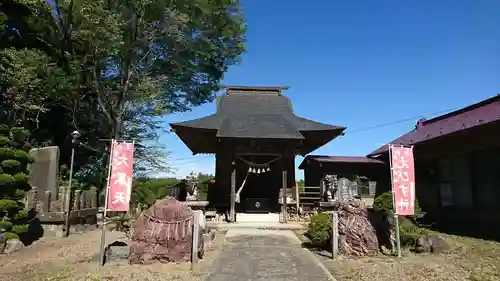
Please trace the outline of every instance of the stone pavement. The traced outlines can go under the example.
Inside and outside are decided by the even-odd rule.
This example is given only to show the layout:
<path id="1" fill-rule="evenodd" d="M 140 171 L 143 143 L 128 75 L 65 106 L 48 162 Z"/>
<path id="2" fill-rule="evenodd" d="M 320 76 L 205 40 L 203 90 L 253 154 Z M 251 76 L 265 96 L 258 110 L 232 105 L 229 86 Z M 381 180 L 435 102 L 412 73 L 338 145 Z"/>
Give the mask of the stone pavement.
<path id="1" fill-rule="evenodd" d="M 299 239 L 289 230 L 274 231 L 270 230 L 240 229 L 230 229 L 227 234 L 224 247 L 218 258 L 213 266 L 212 271 L 205 281 L 227 281 L 231 280 L 244 281 L 280 281 L 284 280 L 301 281 L 306 281 L 310 280 L 319 281 L 331 281 L 332 277 L 327 274 L 319 263 L 309 251 L 301 247 Z"/>

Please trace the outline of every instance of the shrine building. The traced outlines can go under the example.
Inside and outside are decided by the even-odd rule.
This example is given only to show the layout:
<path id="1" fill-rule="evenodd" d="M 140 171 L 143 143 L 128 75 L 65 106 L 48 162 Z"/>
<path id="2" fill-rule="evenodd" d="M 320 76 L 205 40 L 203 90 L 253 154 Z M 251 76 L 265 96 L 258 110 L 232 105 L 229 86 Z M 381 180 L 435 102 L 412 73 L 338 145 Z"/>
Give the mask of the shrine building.
<path id="1" fill-rule="evenodd" d="M 345 127 L 324 124 L 297 116 L 293 110 L 290 99 L 281 93 L 289 87 L 266 87 L 224 86 L 225 92 L 216 99 L 216 113 L 201 118 L 172 124 L 171 128 L 194 154 L 216 154 L 216 180 L 210 189 L 209 206 L 230 209 L 230 220 L 234 223 L 237 213 L 286 213 L 287 191 L 295 187 L 295 157 L 299 155 L 304 156 L 343 134 Z"/>

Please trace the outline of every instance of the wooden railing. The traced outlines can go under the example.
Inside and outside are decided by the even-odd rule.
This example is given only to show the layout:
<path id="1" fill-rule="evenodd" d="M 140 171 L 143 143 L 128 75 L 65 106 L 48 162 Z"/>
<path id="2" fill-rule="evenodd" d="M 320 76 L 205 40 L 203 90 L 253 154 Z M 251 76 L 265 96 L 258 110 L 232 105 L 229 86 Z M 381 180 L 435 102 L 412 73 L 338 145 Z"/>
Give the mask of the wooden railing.
<path id="1" fill-rule="evenodd" d="M 41 193 L 38 187 L 34 187 L 29 191 L 27 193 L 25 199 L 25 209 L 35 211 L 37 216 L 41 223 L 54 224 L 65 222 L 67 212 L 70 212 L 70 220 L 97 215 L 98 211 L 98 195 L 96 187 L 92 187 L 88 190 L 71 190 L 66 187 L 60 187 L 59 191 L 56 195 L 49 191 Z"/>
<path id="2" fill-rule="evenodd" d="M 308 208 L 313 208 L 315 204 L 317 204 L 321 199 L 321 188 L 318 186 L 306 186 L 302 188 L 302 189 L 299 193 L 299 198 L 300 204 L 303 208 L 307 209 Z"/>

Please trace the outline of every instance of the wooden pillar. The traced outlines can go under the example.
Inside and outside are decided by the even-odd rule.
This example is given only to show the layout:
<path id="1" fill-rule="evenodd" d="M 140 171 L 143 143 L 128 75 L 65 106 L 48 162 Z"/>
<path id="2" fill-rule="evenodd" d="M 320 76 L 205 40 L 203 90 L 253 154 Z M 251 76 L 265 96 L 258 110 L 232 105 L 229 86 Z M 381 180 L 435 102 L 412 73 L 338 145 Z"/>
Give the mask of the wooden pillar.
<path id="1" fill-rule="evenodd" d="M 282 196 L 282 211 L 283 217 L 282 221 L 283 223 L 287 223 L 287 170 L 286 166 L 284 166 L 282 172 L 282 191 L 283 189 Z"/>
<path id="2" fill-rule="evenodd" d="M 299 213 L 300 199 L 299 189 L 299 185 L 297 181 L 295 181 L 295 192 L 296 210 L 297 214 Z"/>
<path id="3" fill-rule="evenodd" d="M 232 171 L 231 172 L 231 182 L 230 201 L 230 222 L 234 223 L 236 220 L 235 206 L 236 192 L 236 167 L 233 161 L 232 160 L 231 167 Z"/>

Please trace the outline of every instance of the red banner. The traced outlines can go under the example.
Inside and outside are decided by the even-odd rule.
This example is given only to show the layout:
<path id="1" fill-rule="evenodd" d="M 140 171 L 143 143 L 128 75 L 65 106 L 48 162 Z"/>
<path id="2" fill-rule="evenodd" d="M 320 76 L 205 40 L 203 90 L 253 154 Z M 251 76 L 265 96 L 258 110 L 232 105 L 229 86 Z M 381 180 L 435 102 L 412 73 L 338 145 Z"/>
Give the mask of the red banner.
<path id="1" fill-rule="evenodd" d="M 414 166 L 413 149 L 406 147 L 390 146 L 391 160 L 391 172 L 393 192 L 396 214 L 405 216 L 414 215 L 415 199 L 415 175 Z"/>
<path id="2" fill-rule="evenodd" d="M 133 175 L 133 163 L 134 143 L 120 142 L 113 141 L 111 155 L 112 159 L 111 164 L 111 172 L 108 181 L 108 199 L 107 210 L 110 211 L 125 212 L 129 210 L 129 206 Z"/>

